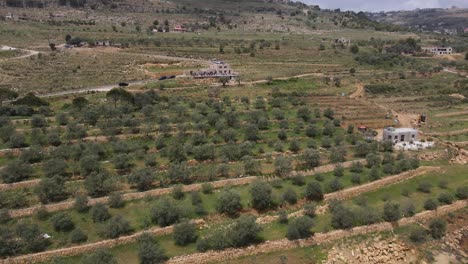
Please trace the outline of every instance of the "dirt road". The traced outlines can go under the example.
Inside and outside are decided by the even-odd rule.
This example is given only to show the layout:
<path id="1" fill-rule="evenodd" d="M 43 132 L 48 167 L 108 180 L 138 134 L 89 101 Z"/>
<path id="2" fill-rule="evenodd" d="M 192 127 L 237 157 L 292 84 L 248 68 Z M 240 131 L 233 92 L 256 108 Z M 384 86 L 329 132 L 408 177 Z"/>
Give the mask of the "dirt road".
<path id="1" fill-rule="evenodd" d="M 411 127 L 412 129 L 414 121 L 418 119 L 419 116 L 417 114 L 413 114 L 402 112 L 398 112 L 392 109 L 388 106 L 376 103 L 365 98 L 365 89 L 363 84 L 361 83 L 357 83 L 355 92 L 353 93 L 349 96 L 350 98 L 358 100 L 372 103 L 378 107 L 390 113 L 398 120 L 398 124 L 402 127 Z"/>

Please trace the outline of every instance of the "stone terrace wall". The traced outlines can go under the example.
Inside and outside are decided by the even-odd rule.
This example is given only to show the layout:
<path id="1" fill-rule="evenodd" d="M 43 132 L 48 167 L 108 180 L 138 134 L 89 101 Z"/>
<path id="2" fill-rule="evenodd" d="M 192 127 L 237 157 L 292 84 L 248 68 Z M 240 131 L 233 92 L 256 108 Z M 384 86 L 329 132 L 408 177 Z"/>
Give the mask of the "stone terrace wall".
<path id="1" fill-rule="evenodd" d="M 211 251 L 172 258 L 168 263 L 201 263 L 223 261 L 240 257 L 294 248 L 326 243 L 346 237 L 362 234 L 390 230 L 393 228 L 393 224 L 386 222 L 371 225 L 358 227 L 348 230 L 337 230 L 325 233 L 318 233 L 312 238 L 294 241 L 290 241 L 286 239 L 271 241 L 257 245 L 239 249 L 229 249 L 222 251 Z M 91 252 L 98 248 L 110 248 L 115 246 L 133 242 L 143 233 L 150 233 L 157 236 L 169 234 L 173 232 L 173 226 L 161 228 L 156 227 L 133 234 L 128 236 L 91 243 L 67 248 L 59 249 L 21 256 L 0 260 L 0 264 L 8 264 L 6 263 L 20 264 L 44 262 L 58 256 L 73 256 Z M 462 200 L 449 205 L 442 206 L 434 211 L 424 211 L 412 217 L 400 219 L 397 224 L 400 225 L 406 225 L 417 222 L 426 221 L 434 217 L 445 215 L 463 208 L 468 205 L 468 200 Z M 199 227 L 206 223 L 200 219 L 198 220 L 193 220 Z"/>
<path id="2" fill-rule="evenodd" d="M 336 200 L 344 200 L 355 197 L 359 195 L 364 192 L 369 192 L 390 185 L 404 181 L 427 173 L 433 171 L 439 170 L 440 167 L 423 166 L 411 171 L 404 172 L 400 174 L 393 176 L 389 176 L 379 180 L 365 184 L 345 189 L 341 191 L 330 193 L 325 195 L 325 201 Z"/>
<path id="3" fill-rule="evenodd" d="M 129 201 L 138 199 L 142 199 L 146 197 L 156 197 L 166 195 L 171 193 L 173 188 L 169 187 L 170 188 L 164 188 L 151 190 L 144 192 L 137 192 L 127 193 L 122 195 L 124 201 Z M 210 182 L 214 188 L 222 188 L 226 186 L 233 186 L 246 185 L 262 177 L 252 176 L 249 177 L 237 178 Z M 333 171 L 336 166 L 340 165 L 346 168 L 350 167 L 354 161 L 347 162 L 321 166 L 309 171 L 300 172 L 301 175 L 310 176 L 315 174 Z M 72 209 L 74 205 L 74 201 L 71 200 L 62 202 L 44 205 L 43 206 L 47 211 L 52 212 L 67 210 Z M 19 218 L 33 215 L 35 211 L 41 207 L 41 205 L 31 207 L 13 210 L 10 211 L 10 216 L 14 218 Z M 92 206 L 98 203 L 108 203 L 108 197 L 92 198 L 88 201 L 88 205 Z M 190 185 L 185 185 L 183 189 L 186 192 L 201 190 L 202 184 L 194 184 Z M 293 175 L 299 174 L 298 172 L 294 172 Z M 357 160 L 363 162 L 366 160 Z M 31 184 L 36 184 L 31 181 Z"/>
<path id="4" fill-rule="evenodd" d="M 34 179 L 36 180 L 31 180 L 14 183 L 6 184 L 0 184 L 0 191 L 5 191 L 14 189 L 25 188 L 30 188 L 35 186 L 39 184 L 40 180 L 38 179 Z"/>
<path id="5" fill-rule="evenodd" d="M 210 251 L 203 253 L 197 253 L 185 256 L 174 257 L 167 262 L 169 263 L 176 264 L 197 263 L 220 262 L 241 257 L 255 255 L 272 252 L 285 250 L 298 247 L 303 247 L 327 243 L 344 238 L 362 234 L 392 230 L 393 226 L 391 223 L 385 222 L 367 226 L 356 227 L 349 230 L 338 230 L 325 233 L 317 233 L 312 238 L 294 241 L 290 241 L 286 239 L 265 242 L 261 244 L 238 249 L 229 249 L 222 251 Z M 466 200 L 458 201 L 453 204 L 440 207 L 435 211 L 425 211 L 408 218 L 404 218 L 398 221 L 397 225 L 406 225 L 417 222 L 429 220 L 434 217 L 444 215 L 466 207 L 468 203 L 467 199 Z"/>
<path id="6" fill-rule="evenodd" d="M 135 242 L 137 238 L 141 235 L 145 233 L 149 233 L 156 236 L 160 236 L 169 234 L 173 232 L 173 226 L 163 227 L 164 228 L 157 227 L 142 231 L 136 233 L 131 235 L 114 239 L 105 240 L 97 242 L 66 248 L 53 250 L 32 254 L 15 257 L 6 259 L 0 260 L 0 264 L 27 264 L 41 262 L 45 262 L 55 257 L 60 257 L 73 256 L 82 254 L 93 251 L 99 248 L 111 248 L 120 245 Z M 193 222 L 199 226 L 204 224 L 204 220 L 194 220 Z"/>

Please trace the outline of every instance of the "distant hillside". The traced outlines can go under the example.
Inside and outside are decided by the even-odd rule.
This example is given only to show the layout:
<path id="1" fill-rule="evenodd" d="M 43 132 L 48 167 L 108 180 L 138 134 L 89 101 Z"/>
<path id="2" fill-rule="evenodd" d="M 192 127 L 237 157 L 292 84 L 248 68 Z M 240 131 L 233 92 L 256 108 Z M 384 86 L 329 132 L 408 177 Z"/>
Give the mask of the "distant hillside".
<path id="1" fill-rule="evenodd" d="M 421 31 L 443 33 L 449 34 L 462 33 L 464 28 L 468 28 L 468 9 L 454 8 L 449 9 L 419 9 L 411 11 L 398 11 L 374 13 L 367 13 L 367 16 L 371 19 L 375 21 L 389 23 L 404 26 Z"/>
<path id="2" fill-rule="evenodd" d="M 344 28 L 353 29 L 366 29 L 384 31 L 400 31 L 400 27 L 394 25 L 372 21 L 362 12 L 341 12 L 337 10 L 321 10 L 318 6 L 308 5 L 301 2 L 284 0 L 161 0 L 0 0 L 0 20 L 5 18 L 10 13 L 16 20 L 33 21 L 45 21 L 54 25 L 71 24 L 100 25 L 104 24 L 123 25 L 128 24 L 149 31 L 163 29 L 163 25 L 152 25 L 156 17 L 163 22 L 168 20 L 167 31 L 173 25 L 182 25 L 190 31 L 206 30 L 215 29 L 219 31 L 224 29 L 258 32 L 291 32 L 303 34 L 312 33 L 317 30 L 336 30 Z M 113 31 L 118 31 L 114 26 Z"/>
<path id="3" fill-rule="evenodd" d="M 185 12 L 193 10 L 210 10 L 223 11 L 227 13 L 249 11 L 275 11 L 281 9 L 290 9 L 296 6 L 306 6 L 299 2 L 294 2 L 286 0 L 202 0 L 198 1 L 184 0 L 164 1 L 166 0 L 0 0 L 0 6 L 23 8 L 50 8 L 63 7 L 80 8 L 103 9 L 123 9 L 129 11 L 141 11 L 139 12 L 162 10 L 170 12 Z"/>

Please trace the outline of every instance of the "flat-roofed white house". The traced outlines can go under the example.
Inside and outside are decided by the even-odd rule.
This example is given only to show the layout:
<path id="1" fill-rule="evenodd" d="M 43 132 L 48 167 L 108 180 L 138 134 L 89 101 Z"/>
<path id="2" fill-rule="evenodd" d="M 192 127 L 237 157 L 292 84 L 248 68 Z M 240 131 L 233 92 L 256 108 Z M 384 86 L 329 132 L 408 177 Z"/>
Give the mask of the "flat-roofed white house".
<path id="1" fill-rule="evenodd" d="M 418 141 L 419 136 L 419 132 L 417 129 L 407 128 L 400 128 L 388 127 L 383 130 L 383 140 L 390 140 L 395 143 L 404 142 L 411 142 Z"/>
<path id="2" fill-rule="evenodd" d="M 236 77 L 238 74 L 232 70 L 231 66 L 228 64 L 222 61 L 218 60 L 212 60 L 209 68 L 197 70 L 195 71 L 190 71 L 187 73 L 191 76 L 195 78 L 201 78 L 226 77 Z"/>
<path id="3" fill-rule="evenodd" d="M 435 55 L 443 55 L 452 54 L 453 52 L 453 48 L 451 47 L 423 47 L 422 49 L 424 52 L 431 53 Z"/>
<path id="4" fill-rule="evenodd" d="M 350 46 L 351 44 L 351 40 L 343 37 L 339 38 L 334 40 L 334 44 L 346 46 Z"/>

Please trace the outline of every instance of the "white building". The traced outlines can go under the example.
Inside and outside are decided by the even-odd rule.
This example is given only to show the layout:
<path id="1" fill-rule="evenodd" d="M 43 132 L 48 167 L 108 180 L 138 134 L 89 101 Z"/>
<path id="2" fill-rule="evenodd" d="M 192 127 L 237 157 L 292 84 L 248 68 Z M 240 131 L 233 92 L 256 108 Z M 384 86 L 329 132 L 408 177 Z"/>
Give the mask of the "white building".
<path id="1" fill-rule="evenodd" d="M 441 55 L 452 54 L 453 52 L 453 48 L 451 47 L 423 47 L 422 49 L 424 52 L 431 53 L 435 55 Z"/>
<path id="2" fill-rule="evenodd" d="M 238 74 L 232 70 L 232 69 L 229 64 L 226 63 L 222 61 L 216 60 L 212 60 L 209 68 L 205 69 L 201 69 L 196 71 L 191 71 L 190 70 L 189 75 L 195 78 L 204 78 L 223 77 L 223 76 L 230 77 L 236 77 Z"/>
<path id="3" fill-rule="evenodd" d="M 395 143 L 404 142 L 411 142 L 418 141 L 419 135 L 419 131 L 415 129 L 409 128 L 398 128 L 388 127 L 383 130 L 383 140 L 390 140 Z"/>
<path id="4" fill-rule="evenodd" d="M 342 37 L 338 39 L 336 39 L 334 40 L 334 44 L 337 45 L 350 46 L 351 44 L 351 40 L 343 37 Z"/>

